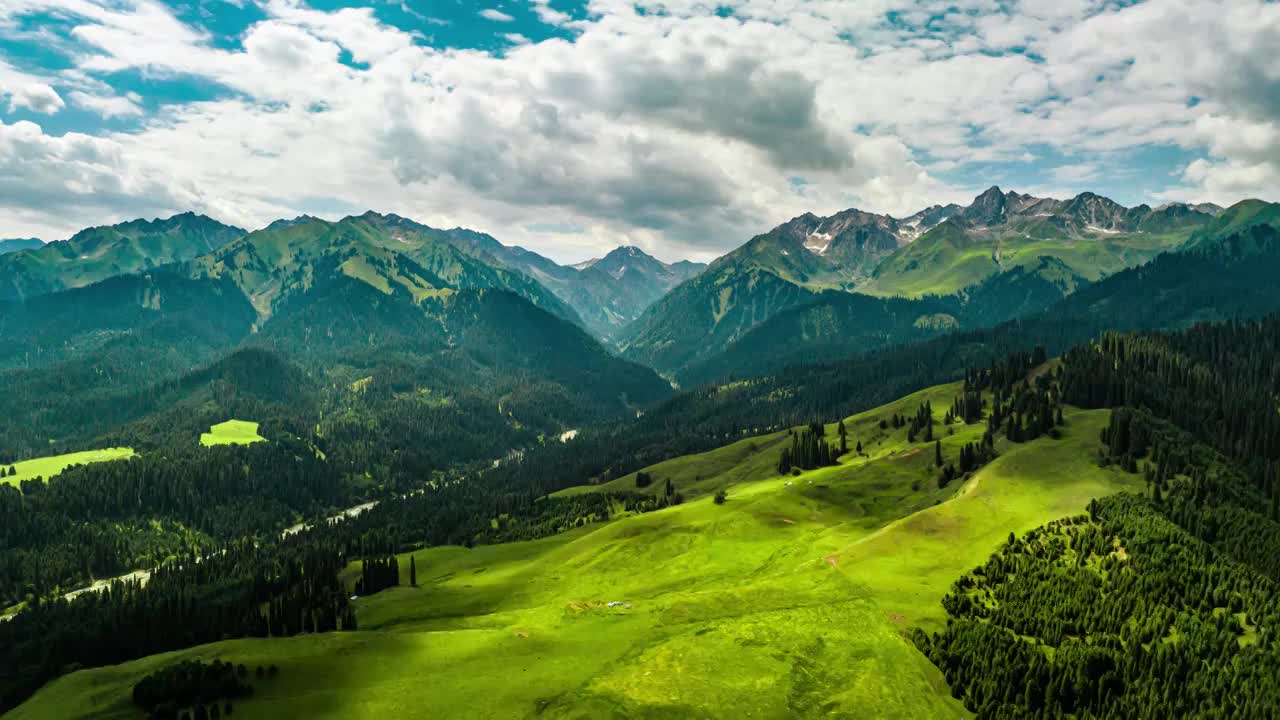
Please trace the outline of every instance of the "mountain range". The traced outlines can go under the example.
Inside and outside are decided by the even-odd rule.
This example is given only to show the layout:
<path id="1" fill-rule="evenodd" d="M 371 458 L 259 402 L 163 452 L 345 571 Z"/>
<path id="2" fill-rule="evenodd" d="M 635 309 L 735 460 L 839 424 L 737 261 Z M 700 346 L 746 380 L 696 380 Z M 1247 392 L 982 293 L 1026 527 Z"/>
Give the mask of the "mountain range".
<path id="1" fill-rule="evenodd" d="M 352 294 L 351 281 L 377 291 L 373 296 L 413 310 L 415 332 L 449 344 L 450 298 L 459 293 L 491 290 L 510 293 L 566 322 L 582 327 L 608 348 L 685 384 L 768 371 L 811 357 L 862 351 L 958 329 L 982 327 L 1042 310 L 1084 286 L 1167 251 L 1194 247 L 1275 219 L 1276 205 L 1250 200 L 1228 209 L 1206 204 L 1127 207 L 1088 191 L 1065 201 L 990 188 L 966 205 L 936 205 L 903 218 L 851 209 L 823 217 L 808 212 L 779 225 L 711 263 L 663 262 L 635 247 L 621 246 L 601 257 L 568 267 L 523 247 L 505 245 L 486 233 L 464 228 L 437 229 L 398 215 L 370 212 L 333 221 L 307 216 L 279 220 L 251 233 L 194 213 L 85 229 L 68 239 L 0 256 L 0 299 L 22 300 L 90 286 L 101 280 L 137 273 L 157 273 L 197 283 L 176 291 L 177 280 L 155 277 L 109 285 L 139 308 L 161 309 L 171 294 L 189 298 L 209 293 L 242 295 L 253 310 L 249 333 L 293 334 L 304 316 L 333 336 L 353 337 L 313 307 L 318 299 Z M 61 330 L 41 329 L 25 357 L 39 357 L 116 341 L 114 333 L 76 334 L 77 322 Z M 128 312 L 107 325 L 129 329 Z M 207 345 L 195 340 L 188 361 Z M 411 336 L 387 323 L 380 331 Z M 311 342 L 307 330 L 293 340 Z"/>
<path id="2" fill-rule="evenodd" d="M 30 250 L 0 255 L 0 299 L 16 299 L 84 286 L 113 276 L 139 272 L 167 264 L 191 259 L 215 249 L 245 234 L 244 230 L 189 212 L 168 218 L 150 221 L 141 219 L 115 225 L 88 228 L 63 241 L 55 241 Z"/>
<path id="3" fill-rule="evenodd" d="M 771 319 L 796 307 L 833 302 L 850 307 L 840 295 L 824 295 L 828 291 L 890 297 L 952 296 L 958 305 L 973 305 L 974 298 L 984 298 L 988 306 L 968 309 L 968 315 L 993 322 L 1044 307 L 1082 285 L 1185 245 L 1200 228 L 1208 226 L 1222 208 L 1179 204 L 1127 208 L 1094 193 L 1083 193 L 1069 200 L 1039 198 L 991 187 L 967 206 L 936 206 L 902 219 L 850 209 L 825 218 L 805 213 L 757 237 L 712 263 L 704 273 L 675 289 L 626 328 L 617 341 L 624 355 L 675 377 L 694 366 L 713 367 L 719 353 Z M 1007 274 L 999 294 L 978 291 L 985 282 Z M 786 339 L 804 340 L 793 334 L 771 336 L 793 351 L 801 350 Z M 689 377 L 706 378 L 705 369 Z M 891 343 L 898 336 L 890 334 L 882 340 Z M 954 315 L 943 322 L 959 324 Z"/>

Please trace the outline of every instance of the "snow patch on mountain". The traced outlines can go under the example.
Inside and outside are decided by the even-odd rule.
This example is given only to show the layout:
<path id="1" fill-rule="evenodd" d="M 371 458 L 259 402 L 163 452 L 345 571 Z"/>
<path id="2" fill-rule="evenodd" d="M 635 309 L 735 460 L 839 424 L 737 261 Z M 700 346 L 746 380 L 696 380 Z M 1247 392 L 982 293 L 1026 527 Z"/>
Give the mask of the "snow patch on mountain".
<path id="1" fill-rule="evenodd" d="M 825 255 L 830 248 L 833 238 L 832 234 L 820 232 L 820 228 L 807 236 L 803 246 L 815 254 L 820 255 Z"/>

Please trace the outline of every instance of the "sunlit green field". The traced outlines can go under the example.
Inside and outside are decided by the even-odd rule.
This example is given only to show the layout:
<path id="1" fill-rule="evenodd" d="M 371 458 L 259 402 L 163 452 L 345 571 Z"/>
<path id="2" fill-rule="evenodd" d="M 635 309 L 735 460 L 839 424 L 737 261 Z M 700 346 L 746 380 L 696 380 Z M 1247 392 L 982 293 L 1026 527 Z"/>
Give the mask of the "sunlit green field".
<path id="1" fill-rule="evenodd" d="M 909 414 L 928 396 L 940 420 L 956 389 L 945 385 L 850 419 L 850 445 L 861 438 L 866 456 L 846 455 L 841 465 L 780 478 L 773 469 L 784 433 L 653 466 L 654 483 L 671 476 L 690 500 L 678 507 L 591 526 L 542 540 L 493 546 L 432 548 L 415 552 L 418 586 L 393 589 L 357 601 L 361 631 L 277 640 L 236 640 L 71 675 L 54 682 L 13 713 L 12 718 L 138 717 L 128 701 L 131 685 L 150 670 L 191 655 L 281 667 L 279 678 L 261 682 L 253 699 L 236 707 L 236 718 L 318 717 L 329 718 L 435 717 L 462 718 L 760 717 L 927 718 L 967 717 L 941 677 L 904 636 L 910 626 L 938 629 L 945 622 L 940 600 L 955 579 L 987 557 L 1009 535 L 1082 510 L 1092 497 L 1138 486 L 1134 478 L 1092 462 L 1106 412 L 1068 411 L 1064 438 L 1001 447 L 1001 456 L 966 481 L 937 488 L 932 444 L 906 444 L 905 429 L 881 431 L 877 423 L 892 413 Z M 980 435 L 983 425 L 940 430 L 946 455 Z M 714 505 L 710 493 L 727 488 L 726 504 Z M 401 556 L 402 582 L 408 582 L 408 556 Z M 634 475 L 610 485 L 634 488 Z"/>
<path id="2" fill-rule="evenodd" d="M 259 423 L 255 422 L 236 420 L 232 419 L 212 426 L 210 432 L 201 434 L 200 441 L 202 445 L 207 446 L 230 444 L 249 444 L 265 440 L 258 432 Z"/>
<path id="3" fill-rule="evenodd" d="M 74 465 L 123 459 L 135 456 L 133 448 L 104 448 L 104 449 L 85 451 L 34 459 L 2 466 L 6 472 L 6 476 L 0 479 L 0 483 L 18 485 L 21 481 L 41 477 L 47 479 L 57 475 L 70 466 Z M 14 475 L 7 474 L 11 467 L 18 473 Z"/>
<path id="4" fill-rule="evenodd" d="M 1148 261 L 1161 252 L 1181 245 L 1187 238 L 1186 231 L 1166 234 L 1137 233 L 1085 239 L 1053 237 L 1009 236 L 974 241 L 939 242 L 910 247 L 908 252 L 887 262 L 878 269 L 879 276 L 860 288 L 860 292 L 878 295 L 897 295 L 915 297 L 932 294 L 947 295 L 978 284 L 995 274 L 1019 267 L 1034 269 L 1047 257 L 1058 261 L 1072 272 L 1092 281 Z"/>

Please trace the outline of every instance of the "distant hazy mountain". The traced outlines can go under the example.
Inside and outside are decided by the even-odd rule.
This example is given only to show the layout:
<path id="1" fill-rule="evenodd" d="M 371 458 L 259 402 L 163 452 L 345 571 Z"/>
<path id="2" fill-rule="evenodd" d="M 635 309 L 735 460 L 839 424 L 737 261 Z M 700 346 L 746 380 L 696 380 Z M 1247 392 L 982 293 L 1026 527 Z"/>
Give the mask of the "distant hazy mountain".
<path id="1" fill-rule="evenodd" d="M 44 243 L 38 239 L 34 238 L 16 238 L 14 239 L 4 239 L 0 240 L 0 255 L 16 252 L 22 250 L 34 249 L 42 247 Z"/>
<path id="2" fill-rule="evenodd" d="M 165 219 L 150 221 L 141 219 L 115 225 L 90 228 L 80 231 L 68 240 L 49 243 L 30 251 L 0 255 L 0 299 L 23 298 L 87 285 L 117 275 L 137 272 L 174 262 L 188 260 L 220 247 L 244 235 L 244 231 L 195 213 L 185 213 Z"/>
<path id="3" fill-rule="evenodd" d="M 786 222 L 714 262 L 703 274 L 664 297 L 621 333 L 618 341 L 627 356 L 672 374 L 713 357 L 760 324 L 789 309 L 814 302 L 821 291 L 834 290 L 884 296 L 950 295 L 978 286 L 994 276 L 1019 269 L 1018 281 L 1035 285 L 1034 302 L 1019 302 L 1014 291 L 1006 296 L 1026 309 L 1057 298 L 1039 293 L 1048 288 L 1059 288 L 1059 298 L 1077 285 L 1141 263 L 1163 251 L 1179 247 L 1215 216 L 1186 204 L 1128 208 L 1096 194 L 1086 193 L 1065 201 L 990 189 L 966 206 L 934 206 L 903 219 L 851 209 L 825 218 L 806 214 Z M 1031 283 L 1027 273 L 1048 272 L 1047 283 Z M 991 310 L 993 316 L 1006 315 L 999 309 Z"/>
<path id="4" fill-rule="evenodd" d="M 601 336 L 611 337 L 672 289 L 705 269 L 705 265 L 686 261 L 670 264 L 664 263 L 634 247 L 620 247 L 579 271 L 569 284 L 567 300 L 583 317 L 588 327 Z"/>
<path id="5" fill-rule="evenodd" d="M 504 245 L 490 235 L 462 228 L 456 228 L 449 230 L 439 231 L 443 237 L 463 251 L 481 258 L 493 264 L 519 272 L 537 281 L 566 301 L 569 287 L 578 274 L 574 268 L 562 266 L 539 254 L 521 247 Z"/>
<path id="6" fill-rule="evenodd" d="M 489 235 L 461 229 L 442 231 L 452 242 L 465 251 L 522 273 L 538 281 L 574 309 L 589 329 L 599 337 L 610 338 L 676 285 L 706 269 L 704 264 L 685 261 L 667 264 L 634 247 L 619 247 L 603 257 L 568 266 L 562 266 L 539 254 L 518 246 L 505 246 Z"/>

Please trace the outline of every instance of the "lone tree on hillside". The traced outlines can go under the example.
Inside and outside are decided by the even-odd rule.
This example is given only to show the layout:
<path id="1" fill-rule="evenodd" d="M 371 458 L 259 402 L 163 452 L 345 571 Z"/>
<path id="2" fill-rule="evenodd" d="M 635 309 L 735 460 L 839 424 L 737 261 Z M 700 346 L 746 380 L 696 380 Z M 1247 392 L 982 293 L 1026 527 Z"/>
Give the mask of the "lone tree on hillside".
<path id="1" fill-rule="evenodd" d="M 715 504 L 720 505 L 724 504 L 727 498 L 727 494 L 725 490 L 721 489 L 716 492 L 713 499 Z"/>

